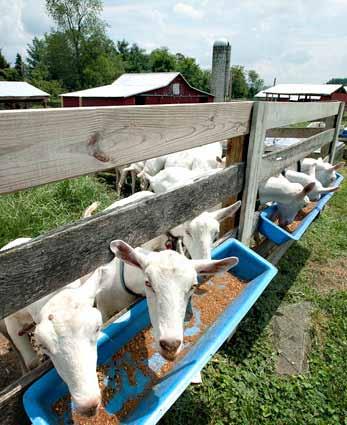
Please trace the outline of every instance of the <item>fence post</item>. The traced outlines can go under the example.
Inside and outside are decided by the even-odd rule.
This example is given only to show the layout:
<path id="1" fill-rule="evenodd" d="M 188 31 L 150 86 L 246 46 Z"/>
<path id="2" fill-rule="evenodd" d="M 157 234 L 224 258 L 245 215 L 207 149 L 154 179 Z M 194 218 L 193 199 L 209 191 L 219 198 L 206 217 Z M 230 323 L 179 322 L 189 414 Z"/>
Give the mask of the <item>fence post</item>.
<path id="1" fill-rule="evenodd" d="M 336 146 L 339 134 L 340 128 L 340 127 L 344 113 L 344 109 L 345 105 L 344 102 L 340 102 L 339 111 L 335 121 L 335 131 L 333 139 L 329 147 L 329 161 L 332 165 L 334 162 L 335 154 L 336 150 Z"/>
<path id="2" fill-rule="evenodd" d="M 244 135 L 228 139 L 227 141 L 226 162 L 225 166 L 228 167 L 236 163 L 241 162 L 246 160 L 246 155 L 248 143 L 249 135 Z M 221 225 L 221 229 L 220 234 L 223 235 L 234 228 L 237 224 L 239 214 L 235 214 L 237 215 L 232 217 L 224 219 Z M 233 204 L 238 200 L 238 196 L 230 196 L 222 205 L 224 208 Z"/>
<path id="3" fill-rule="evenodd" d="M 240 219 L 240 229 L 239 238 L 245 245 L 249 245 L 252 233 L 253 221 L 259 181 L 262 158 L 264 150 L 264 144 L 266 129 L 266 124 L 267 102 L 255 102 L 253 108 L 250 133 L 244 186 Z"/>

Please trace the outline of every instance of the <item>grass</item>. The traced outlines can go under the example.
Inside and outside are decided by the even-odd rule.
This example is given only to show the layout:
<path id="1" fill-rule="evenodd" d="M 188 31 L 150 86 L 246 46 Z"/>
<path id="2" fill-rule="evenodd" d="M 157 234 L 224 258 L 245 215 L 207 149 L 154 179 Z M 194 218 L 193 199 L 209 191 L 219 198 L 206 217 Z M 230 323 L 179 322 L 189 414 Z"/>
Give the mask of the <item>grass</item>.
<path id="1" fill-rule="evenodd" d="M 279 264 L 279 273 L 243 321 L 232 340 L 224 345 L 203 370 L 203 384 L 199 386 L 190 386 L 160 422 L 161 425 L 200 424 L 280 425 L 303 424 L 314 425 L 347 424 L 347 388 L 346 384 L 347 368 L 347 294 L 346 289 L 347 273 L 345 267 L 347 260 L 347 183 L 333 198 L 323 213 L 310 228 L 302 239 L 291 247 Z M 281 303 L 293 303 L 305 300 L 311 302 L 314 309 L 312 316 L 312 348 L 309 356 L 310 372 L 306 375 L 286 377 L 276 375 L 274 365 L 276 355 L 272 342 L 270 321 Z"/>
<path id="2" fill-rule="evenodd" d="M 34 237 L 61 225 L 73 222 L 81 218 L 85 208 L 95 201 L 100 201 L 100 208 L 104 208 L 117 198 L 116 192 L 100 182 L 96 177 L 87 176 L 74 179 L 67 180 L 11 194 L 0 196 L 0 247 L 13 240 L 19 237 Z"/>

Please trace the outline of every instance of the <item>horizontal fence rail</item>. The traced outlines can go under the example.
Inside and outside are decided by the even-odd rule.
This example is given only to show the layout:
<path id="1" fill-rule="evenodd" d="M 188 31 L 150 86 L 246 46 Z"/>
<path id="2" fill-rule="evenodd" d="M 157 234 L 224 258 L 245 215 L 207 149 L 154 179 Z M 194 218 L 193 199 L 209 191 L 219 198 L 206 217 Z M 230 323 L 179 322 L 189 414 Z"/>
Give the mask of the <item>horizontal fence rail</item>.
<path id="1" fill-rule="evenodd" d="M 263 156 L 259 180 L 263 180 L 277 174 L 287 167 L 308 156 L 313 151 L 333 141 L 335 130 L 333 129 L 329 129 L 288 147 L 283 148 L 267 154 Z"/>
<path id="2" fill-rule="evenodd" d="M 339 113 L 340 102 L 313 102 L 308 104 L 299 102 L 264 102 L 266 105 L 266 117 L 264 121 L 264 126 L 267 130 L 272 128 L 281 127 L 296 123 L 317 120 L 336 115 Z"/>
<path id="3" fill-rule="evenodd" d="M 51 182 L 87 174 L 138 161 L 242 135 L 249 134 L 250 119 L 253 102 L 220 103 L 129 107 L 121 106 L 115 107 L 73 108 L 15 111 L 0 111 L 0 193 L 7 193 Z"/>
<path id="4" fill-rule="evenodd" d="M 282 128 L 278 128 L 270 129 L 266 131 L 266 137 L 281 138 L 307 138 L 317 134 L 325 130 L 323 129 L 325 128 L 320 128 L 288 127 L 284 127 Z"/>
<path id="5" fill-rule="evenodd" d="M 235 195 L 241 191 L 243 186 L 244 164 L 237 164 L 173 191 L 147 198 L 139 202 L 63 227 L 15 248 L 0 253 L 0 319 L 37 300 L 57 289 L 92 271 L 112 258 L 108 245 L 112 239 L 122 239 L 135 247 L 165 232 L 169 229 L 185 221 L 214 206 L 230 195 Z"/>

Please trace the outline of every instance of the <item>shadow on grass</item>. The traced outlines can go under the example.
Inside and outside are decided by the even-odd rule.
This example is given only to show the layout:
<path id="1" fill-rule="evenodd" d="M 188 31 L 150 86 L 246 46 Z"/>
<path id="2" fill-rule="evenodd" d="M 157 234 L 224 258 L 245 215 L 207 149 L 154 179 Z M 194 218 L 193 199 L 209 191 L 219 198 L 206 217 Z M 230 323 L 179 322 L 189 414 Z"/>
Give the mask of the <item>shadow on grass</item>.
<path id="1" fill-rule="evenodd" d="M 235 364 L 239 364 L 251 355 L 252 349 L 263 332 L 278 309 L 282 301 L 296 280 L 311 254 L 310 250 L 304 247 L 300 243 L 296 243 L 288 251 L 278 264 L 278 273 L 240 324 L 235 334 L 230 342 L 225 344 L 222 349 Z"/>

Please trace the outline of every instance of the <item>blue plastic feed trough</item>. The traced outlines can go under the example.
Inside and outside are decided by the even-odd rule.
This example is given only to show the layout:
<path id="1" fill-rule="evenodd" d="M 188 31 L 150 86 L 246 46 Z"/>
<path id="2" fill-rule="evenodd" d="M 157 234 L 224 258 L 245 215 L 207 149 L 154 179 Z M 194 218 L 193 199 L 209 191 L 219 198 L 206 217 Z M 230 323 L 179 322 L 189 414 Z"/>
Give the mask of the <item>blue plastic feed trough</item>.
<path id="1" fill-rule="evenodd" d="M 240 285 L 238 295 L 226 307 L 211 326 L 201 331 L 202 315 L 195 303 L 196 297 L 203 301 L 208 295 L 208 291 L 195 295 L 192 304 L 192 315 L 185 329 L 185 337 L 184 354 L 165 375 L 151 384 L 150 376 L 144 373 L 144 368 L 149 368 L 155 374 L 169 363 L 161 357 L 155 349 L 149 351 L 145 362 L 136 362 L 129 352 L 124 350 L 115 357 L 114 355 L 141 331 L 150 325 L 146 300 L 141 300 L 126 313 L 106 328 L 98 341 L 98 362 L 104 372 L 104 384 L 114 393 L 105 406 L 106 412 L 113 414 L 121 411 L 126 402 L 138 399 L 138 404 L 125 416 L 121 418 L 120 424 L 145 425 L 157 423 L 190 383 L 195 374 L 201 370 L 237 326 L 276 274 L 278 269 L 236 240 L 232 239 L 226 241 L 213 251 L 213 258 L 218 259 L 233 256 L 239 257 L 240 262 L 232 271 L 235 276 L 247 282 Z M 71 420 L 69 411 L 59 417 L 53 410 L 53 406 L 58 400 L 67 395 L 67 388 L 53 368 L 32 385 L 24 394 L 24 407 L 33 425 L 42 425 L 69 424 Z M 219 285 L 223 289 L 223 278 L 212 285 Z M 198 334 L 198 338 L 194 343 L 192 337 Z M 130 365 L 132 370 L 131 377 L 128 372 Z"/>
<path id="2" fill-rule="evenodd" d="M 347 140 L 347 127 L 344 128 L 340 131 L 339 136 L 341 138 L 346 138 Z"/>
<path id="3" fill-rule="evenodd" d="M 290 240 L 299 240 L 309 226 L 315 218 L 334 194 L 333 191 L 322 196 L 320 200 L 316 204 L 314 209 L 302 220 L 300 224 L 294 232 L 290 233 L 273 222 L 271 219 L 275 214 L 277 209 L 277 205 L 272 205 L 261 212 L 259 223 L 259 232 L 278 245 L 280 245 Z M 336 173 L 337 179 L 334 184 L 336 186 L 340 185 L 344 178 L 340 173 Z"/>
<path id="4" fill-rule="evenodd" d="M 259 232 L 278 245 L 280 245 L 290 240 L 299 240 L 306 230 L 310 225 L 315 218 L 319 213 L 319 209 L 315 207 L 301 222 L 294 232 L 291 233 L 282 228 L 277 224 L 272 221 L 272 217 L 276 214 L 277 209 L 277 205 L 275 204 L 262 211 L 260 215 L 259 226 Z"/>

